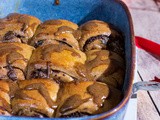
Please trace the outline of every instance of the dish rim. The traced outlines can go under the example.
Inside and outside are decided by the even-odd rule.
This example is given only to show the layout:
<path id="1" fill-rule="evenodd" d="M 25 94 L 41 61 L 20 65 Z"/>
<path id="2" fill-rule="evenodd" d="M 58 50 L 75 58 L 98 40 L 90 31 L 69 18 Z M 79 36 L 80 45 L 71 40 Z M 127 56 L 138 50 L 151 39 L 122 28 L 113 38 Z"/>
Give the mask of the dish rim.
<path id="1" fill-rule="evenodd" d="M 126 91 L 125 95 L 122 100 L 117 106 L 110 110 L 106 112 L 99 114 L 83 117 L 75 118 L 76 119 L 87 118 L 90 119 L 102 119 L 107 118 L 111 116 L 119 111 L 126 105 L 129 100 L 132 90 L 132 84 L 134 79 L 135 69 L 135 65 L 136 57 L 135 50 L 134 33 L 132 18 L 128 8 L 126 4 L 121 0 L 114 0 L 114 1 L 122 6 L 126 13 L 129 24 L 130 34 L 132 34 L 128 37 L 130 37 L 129 41 L 130 39 L 131 47 L 131 68 L 130 72 L 128 76 L 129 76 L 129 83 L 127 88 Z M 31 118 L 29 119 L 37 120 L 37 117 L 36 119 L 32 117 L 22 117 L 14 116 L 13 115 L 13 119 L 18 119 L 16 118 L 20 119 L 23 118 L 21 119 L 27 118 L 25 119 Z M 12 117 L 12 116 L 0 116 L 0 117 L 4 117 L 9 118 L 7 117 Z M 44 119 L 42 117 L 42 120 L 47 120 L 47 119 L 50 120 L 50 118 L 46 118 Z M 58 118 L 51 118 L 52 119 L 56 119 Z M 57 119 L 61 119 L 62 118 L 60 118 Z M 75 119 L 73 118 L 72 118 L 70 119 Z M 62 119 L 63 120 L 63 117 Z"/>

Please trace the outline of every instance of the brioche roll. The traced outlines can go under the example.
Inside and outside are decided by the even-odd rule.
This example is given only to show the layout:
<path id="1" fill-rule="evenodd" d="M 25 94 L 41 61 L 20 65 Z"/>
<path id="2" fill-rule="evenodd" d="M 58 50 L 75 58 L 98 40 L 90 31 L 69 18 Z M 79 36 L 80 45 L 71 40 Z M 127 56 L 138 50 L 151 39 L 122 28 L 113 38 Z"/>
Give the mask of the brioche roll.
<path id="1" fill-rule="evenodd" d="M 24 116 L 43 117 L 53 117 L 55 109 L 57 106 L 57 102 L 56 104 L 57 98 L 57 94 L 59 89 L 59 85 L 55 82 L 53 80 L 45 79 L 31 79 L 33 80 L 19 81 L 18 82 L 19 88 L 20 88 L 16 93 L 14 97 L 11 102 L 12 106 L 12 111 L 13 115 Z"/>
<path id="2" fill-rule="evenodd" d="M 87 52 L 86 51 L 87 59 L 86 64 L 88 69 L 87 69 L 93 78 L 94 80 L 106 83 L 115 87 L 120 88 L 122 86 L 124 78 L 124 67 L 125 69 L 124 61 L 121 56 L 120 56 L 114 52 L 111 52 L 107 50 L 92 50 Z"/>
<path id="3" fill-rule="evenodd" d="M 104 100 L 108 97 L 109 91 L 109 89 L 107 85 L 103 83 L 91 81 L 85 81 L 87 82 L 82 81 L 84 82 L 73 83 L 75 82 L 65 83 L 61 86 L 61 87 L 60 91 L 58 95 L 59 105 L 56 111 L 56 117 L 80 117 L 86 115 L 91 115 L 101 107 L 103 106 L 103 104 Z"/>
<path id="4" fill-rule="evenodd" d="M 0 19 L 0 42 L 14 42 L 27 43 L 29 38 L 31 38 L 33 35 L 37 27 L 40 23 L 40 20 L 37 18 L 29 15 L 23 14 L 13 13 L 11 14 L 10 14 L 6 17 L 2 19 Z"/>
<path id="5" fill-rule="evenodd" d="M 89 21 L 80 26 L 79 30 L 81 31 L 82 35 L 81 34 L 81 39 L 79 41 L 80 47 L 82 51 L 87 51 L 97 49 L 106 49 L 106 45 L 109 39 L 109 37 L 111 33 L 111 31 L 108 24 L 102 21 L 94 20 L 90 20 L 92 21 Z"/>
<path id="6" fill-rule="evenodd" d="M 48 20 L 41 24 L 36 31 L 35 35 L 34 36 L 29 42 L 29 44 L 35 47 L 37 47 L 48 44 L 59 44 L 57 43 L 65 44 L 76 49 L 79 49 L 79 47 L 77 39 L 79 39 L 80 35 L 79 36 L 80 32 L 78 30 L 77 32 L 78 25 L 72 22 L 65 20 Z"/>
<path id="7" fill-rule="evenodd" d="M 60 45 L 54 44 L 49 44 L 49 45 L 38 47 L 34 52 L 31 58 L 28 68 L 27 77 L 28 79 L 35 78 L 50 78 L 57 81 L 58 82 L 68 82 L 77 80 L 81 79 L 85 79 L 87 74 L 86 73 L 86 69 L 84 66 L 85 61 L 86 59 L 86 55 L 82 52 L 80 51 L 67 46 L 68 45 L 64 45 L 58 44 Z"/>
<path id="8" fill-rule="evenodd" d="M 25 44 L 19 43 L 0 43 L 0 79 L 4 79 L 19 80 L 24 80 L 26 75 L 26 70 L 27 64 L 31 56 L 32 52 L 34 49 L 34 48 Z"/>
<path id="9" fill-rule="evenodd" d="M 0 80 L 0 115 L 2 115 L 11 116 L 11 112 L 12 112 L 11 108 L 11 104 L 10 101 L 12 97 L 13 97 L 15 92 L 17 89 L 16 83 L 13 82 L 9 80 Z"/>

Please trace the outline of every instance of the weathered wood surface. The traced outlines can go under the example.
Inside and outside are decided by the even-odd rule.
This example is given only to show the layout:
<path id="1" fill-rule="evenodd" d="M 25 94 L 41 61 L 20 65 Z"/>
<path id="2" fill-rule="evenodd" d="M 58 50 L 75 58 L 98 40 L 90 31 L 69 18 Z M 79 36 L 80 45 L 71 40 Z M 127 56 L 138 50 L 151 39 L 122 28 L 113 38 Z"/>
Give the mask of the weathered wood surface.
<path id="1" fill-rule="evenodd" d="M 132 17 L 134 25 L 134 27 L 135 35 L 147 38 L 151 40 L 160 44 L 160 0 L 123 0 L 128 6 L 130 10 Z M 142 91 L 138 92 L 138 102 L 137 119 L 140 120 L 160 120 L 160 91 L 148 92 L 147 92 Z M 143 50 L 137 49 L 137 67 L 139 75 L 138 80 L 139 81 L 146 81 L 154 79 L 155 76 L 159 78 L 160 78 L 160 57 L 157 57 Z"/>
<path id="2" fill-rule="evenodd" d="M 152 104 L 152 99 L 151 101 L 149 94 L 148 96 L 148 92 L 144 91 L 140 92 L 139 92 L 137 96 L 138 98 L 137 102 L 138 100 L 137 112 L 138 112 L 137 116 L 138 114 L 137 119 L 138 120 L 159 120 L 159 114 L 158 114 L 156 109 L 153 103 Z M 137 77 L 137 81 L 141 81 L 141 78 L 138 74 Z"/>

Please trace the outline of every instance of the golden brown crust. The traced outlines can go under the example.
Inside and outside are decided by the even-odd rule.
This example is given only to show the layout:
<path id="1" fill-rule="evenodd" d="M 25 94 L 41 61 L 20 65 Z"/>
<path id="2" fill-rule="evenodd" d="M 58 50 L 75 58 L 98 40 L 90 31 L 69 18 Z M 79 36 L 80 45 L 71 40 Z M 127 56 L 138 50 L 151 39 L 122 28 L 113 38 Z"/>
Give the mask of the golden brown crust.
<path id="1" fill-rule="evenodd" d="M 0 79 L 5 79 L 20 80 L 24 80 L 26 75 L 25 76 L 26 71 L 26 67 L 29 60 L 31 56 L 32 52 L 34 49 L 34 48 L 25 44 L 19 43 L 0 43 Z"/>
<path id="2" fill-rule="evenodd" d="M 13 84 L 16 84 L 11 81 L 7 80 L 0 80 L 0 115 L 5 115 L 10 116 L 11 114 L 11 110 L 12 112 L 10 105 L 11 105 L 10 101 L 11 97 L 11 89 L 14 91 L 12 88 L 14 87 Z"/>
<path id="3" fill-rule="evenodd" d="M 86 52 L 87 58 L 86 64 L 88 69 L 87 69 L 92 76 L 94 80 L 100 81 L 119 88 L 122 86 L 124 78 L 125 67 L 123 58 L 117 54 L 113 52 L 109 52 L 108 50 L 93 50 Z"/>
<path id="4" fill-rule="evenodd" d="M 2 19 L 0 19 L 0 42 L 14 42 L 27 43 L 28 39 L 32 37 L 37 27 L 40 23 L 40 20 L 37 18 L 29 15 L 16 13 L 11 13 L 13 14 L 10 14 L 6 17 Z"/>
<path id="5" fill-rule="evenodd" d="M 77 30 L 78 26 L 78 25 L 69 21 L 65 20 L 48 20 L 41 24 L 36 31 L 35 35 L 34 36 L 29 42 L 29 44 L 35 47 L 42 46 L 40 45 L 53 44 L 60 43 L 65 44 L 76 49 L 79 49 L 78 41 L 75 39 L 79 38 L 79 35 Z"/>
<path id="6" fill-rule="evenodd" d="M 27 77 L 28 79 L 35 78 L 51 78 L 58 81 L 68 82 L 81 79 L 86 77 L 81 68 L 85 71 L 85 67 L 83 67 L 86 59 L 86 55 L 82 52 L 78 50 L 72 48 L 65 45 L 58 44 L 60 45 L 52 44 L 48 44 L 50 45 L 42 46 L 40 47 L 35 50 L 31 58 L 28 68 Z"/>
<path id="7" fill-rule="evenodd" d="M 85 82 L 80 82 L 76 83 L 70 82 L 71 83 L 66 83 L 62 86 L 61 87 L 58 97 L 59 103 L 59 105 L 56 111 L 56 117 L 61 117 L 66 116 L 72 114 L 76 112 L 90 114 L 92 114 L 99 109 L 99 107 L 103 106 L 103 104 L 104 100 L 108 97 L 109 91 L 109 89 L 107 85 L 99 82 L 87 81 Z M 71 116 L 74 117 L 76 116 Z"/>
<path id="8" fill-rule="evenodd" d="M 57 95 L 59 90 L 59 85 L 55 82 L 53 80 L 45 79 L 31 79 L 33 80 L 20 81 L 18 82 L 19 88 L 11 102 L 12 104 L 12 111 L 14 115 L 30 116 L 45 117 L 53 117 L 55 108 L 57 107 L 57 102 L 56 104 L 57 99 Z"/>

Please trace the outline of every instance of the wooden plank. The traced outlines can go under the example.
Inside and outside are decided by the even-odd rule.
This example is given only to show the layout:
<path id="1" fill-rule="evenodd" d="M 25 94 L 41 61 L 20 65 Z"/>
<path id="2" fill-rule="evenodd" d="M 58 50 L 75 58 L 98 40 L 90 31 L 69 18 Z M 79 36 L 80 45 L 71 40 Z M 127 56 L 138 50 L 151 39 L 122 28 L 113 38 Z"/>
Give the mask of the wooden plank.
<path id="1" fill-rule="evenodd" d="M 160 43 L 160 33 L 159 35 L 160 29 L 160 0 L 124 0 L 127 4 L 129 6 L 133 21 L 134 25 L 135 35 L 141 36 L 152 40 L 158 43 Z M 156 91 L 158 92 L 139 92 L 138 95 L 138 119 L 141 120 L 156 120 L 160 119 L 158 111 L 160 111 L 160 99 L 158 99 L 160 95 L 160 91 Z M 137 50 L 137 68 L 142 77 L 143 80 L 146 81 L 153 79 L 154 79 L 154 76 L 160 77 L 160 57 L 156 57 L 156 58 L 148 53 L 142 50 Z M 159 110 L 156 110 L 156 106 L 157 108 Z"/>
<path id="2" fill-rule="evenodd" d="M 140 10 L 145 11 L 154 11 L 158 12 L 159 10 L 158 4 L 160 3 L 155 3 L 155 1 L 153 0 L 123 0 L 127 5 L 130 9 Z"/>
<path id="3" fill-rule="evenodd" d="M 160 12 L 147 11 L 137 10 L 131 10 L 131 13 L 133 21 L 134 26 L 135 34 L 136 35 L 150 39 L 160 44 L 160 32 L 159 34 L 160 30 Z"/>
<path id="4" fill-rule="evenodd" d="M 131 13 L 134 25 L 135 35 L 145 37 L 154 41 L 155 42 L 160 43 L 160 33 L 159 35 L 160 29 L 160 17 L 159 6 L 152 0 L 134 0 L 134 3 L 133 0 L 126 1 L 130 2 L 128 4 L 130 8 Z M 138 57 L 137 58 L 137 68 L 139 71 L 144 81 L 148 81 L 149 80 L 154 79 L 154 76 L 160 77 L 160 71 L 159 73 L 160 67 L 160 58 L 156 58 L 142 50 L 137 50 Z M 156 92 L 150 92 L 152 98 L 155 103 L 160 112 L 160 99 L 157 99 L 158 96 L 160 96 L 160 92 L 158 91 Z"/>
<path id="5" fill-rule="evenodd" d="M 154 79 L 155 76 L 158 76 L 156 77 L 160 78 L 160 61 L 153 57 L 148 53 L 144 51 L 140 50 L 138 50 L 138 57 L 137 64 L 139 72 L 141 75 L 143 80 L 146 81 Z M 156 106 L 157 106 L 157 107 L 160 112 L 160 99 L 156 99 L 160 97 L 160 91 L 154 91 L 149 93 L 151 94 L 151 95 L 154 101 Z"/>
<path id="6" fill-rule="evenodd" d="M 137 106 L 137 120 L 159 120 L 160 117 L 159 116 L 156 109 L 155 108 L 155 107 L 152 102 L 147 92 L 145 91 L 139 91 L 137 94 L 138 98 L 137 99 L 138 103 L 137 101 L 138 108 Z M 141 81 L 141 80 L 140 76 L 137 76 L 137 80 L 140 81 Z"/>
<path id="7" fill-rule="evenodd" d="M 160 12 L 158 18 L 155 14 L 155 16 L 156 17 L 152 16 L 153 21 L 148 15 L 149 14 L 144 14 L 142 19 L 139 19 L 141 18 L 137 16 L 132 18 L 134 19 L 135 34 L 140 36 L 149 38 L 158 43 L 160 43 L 160 33 L 159 35 L 160 28 L 160 24 L 158 24 L 160 20 Z M 137 68 L 142 76 L 143 80 L 146 81 L 153 79 L 154 79 L 155 76 L 160 77 L 160 71 L 159 73 L 160 67 L 160 59 L 158 59 L 154 57 L 150 54 L 142 50 L 137 50 L 138 57 L 137 58 L 137 64 L 138 68 Z M 160 112 L 160 100 L 156 98 L 158 97 L 156 96 L 160 96 L 160 92 L 159 91 L 157 92 L 151 92 L 151 95 L 157 106 Z M 155 21 L 156 28 L 154 25 L 150 25 L 154 23 Z M 156 20 L 153 19 L 155 18 Z M 158 14 L 157 12 L 156 14 Z M 140 12 L 139 13 L 140 15 Z M 154 27 L 151 27 L 152 26 Z"/>

